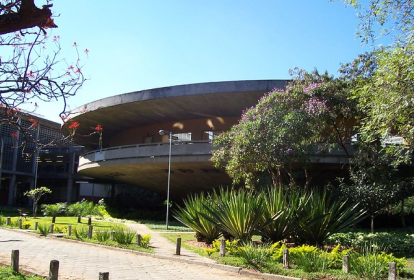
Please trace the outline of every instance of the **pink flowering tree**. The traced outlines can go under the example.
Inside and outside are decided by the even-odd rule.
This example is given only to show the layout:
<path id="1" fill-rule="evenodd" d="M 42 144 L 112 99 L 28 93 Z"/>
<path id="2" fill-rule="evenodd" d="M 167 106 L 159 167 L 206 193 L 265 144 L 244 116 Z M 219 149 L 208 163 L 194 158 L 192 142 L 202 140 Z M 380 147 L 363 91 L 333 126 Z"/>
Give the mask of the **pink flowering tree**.
<path id="1" fill-rule="evenodd" d="M 312 160 L 320 149 L 330 149 L 338 145 L 346 149 L 346 142 L 354 134 L 352 123 L 354 104 L 346 98 L 347 81 L 335 79 L 326 73 L 320 74 L 316 71 L 309 73 L 296 69 L 292 74 L 294 78 L 285 89 L 275 89 L 263 96 L 255 107 L 247 109 L 243 114 L 239 122 L 229 131 L 217 137 L 215 143 L 219 148 L 213 154 L 213 160 L 217 167 L 224 167 L 235 183 L 243 183 L 251 187 L 258 183 L 259 174 L 266 173 L 270 174 L 273 185 L 287 184 L 294 186 L 308 187 L 311 180 L 308 169 Z M 298 176 L 299 172 L 304 176 Z"/>
<path id="2" fill-rule="evenodd" d="M 38 121 L 33 113 L 41 112 L 40 103 L 59 100 L 62 104 L 60 116 L 64 122 L 63 126 L 72 132 L 65 138 L 57 139 L 50 143 L 35 143 L 39 149 L 44 145 L 53 145 L 72 138 L 77 129 L 76 124 L 68 122 L 67 99 L 76 94 L 86 80 L 82 70 L 87 60 L 89 50 L 81 51 L 77 43 L 70 46 L 65 46 L 73 49 L 73 58 L 64 58 L 60 57 L 61 47 L 59 35 L 51 35 L 50 28 L 58 27 L 53 20 L 51 1 L 47 0 L 42 8 L 36 7 L 33 0 L 0 0 L 0 46 L 2 50 L 0 60 L 0 124 L 10 126 L 12 130 L 11 136 L 16 138 L 16 143 L 24 148 L 30 142 L 36 142 L 36 133 L 38 125 Z M 91 130 L 92 133 L 98 133 L 102 136 L 102 131 Z"/>

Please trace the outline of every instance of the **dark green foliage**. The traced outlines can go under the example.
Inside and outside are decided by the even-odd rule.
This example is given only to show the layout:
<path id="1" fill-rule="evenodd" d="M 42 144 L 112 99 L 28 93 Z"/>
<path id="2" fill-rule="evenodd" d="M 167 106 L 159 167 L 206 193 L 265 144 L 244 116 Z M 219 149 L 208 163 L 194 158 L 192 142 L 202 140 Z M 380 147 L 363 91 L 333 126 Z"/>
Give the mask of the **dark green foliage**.
<path id="1" fill-rule="evenodd" d="M 219 227 L 213 222 L 209 219 L 205 218 L 205 216 L 211 217 L 207 209 L 213 207 L 214 207 L 214 200 L 209 198 L 202 194 L 198 195 L 192 195 L 188 197 L 184 200 L 184 207 L 177 206 L 177 210 L 173 211 L 175 217 L 178 221 L 194 230 L 196 233 L 199 241 L 204 241 L 208 244 L 212 244 L 212 241 L 220 237 L 221 233 Z"/>

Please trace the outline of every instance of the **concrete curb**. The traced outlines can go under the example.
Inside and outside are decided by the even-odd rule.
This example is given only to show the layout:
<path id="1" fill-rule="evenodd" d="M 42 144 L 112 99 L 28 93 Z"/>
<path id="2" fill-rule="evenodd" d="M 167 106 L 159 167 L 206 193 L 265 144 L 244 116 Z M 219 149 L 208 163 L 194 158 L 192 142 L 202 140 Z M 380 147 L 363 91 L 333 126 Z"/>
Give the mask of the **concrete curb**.
<path id="1" fill-rule="evenodd" d="M 16 231 L 27 234 L 34 235 L 32 234 L 38 235 L 38 238 L 52 238 L 64 242 L 69 242 L 81 244 L 88 246 L 95 247 L 99 247 L 108 249 L 113 250 L 122 251 L 155 258 L 162 259 L 184 263 L 186 263 L 215 268 L 230 272 L 236 273 L 242 275 L 254 277 L 259 279 L 274 280 L 304 280 L 301 278 L 297 278 L 272 274 L 250 271 L 240 267 L 236 267 L 217 263 L 207 263 L 193 260 L 183 259 L 181 255 L 172 255 L 170 256 L 158 255 L 150 253 L 136 251 L 128 249 L 109 246 L 104 245 L 100 244 L 90 243 L 77 240 L 62 238 L 60 235 L 58 236 L 51 234 L 47 236 L 41 236 L 31 230 L 14 229 L 2 227 L 2 229 L 12 231 Z M 37 275 L 36 272 L 26 271 Z"/>

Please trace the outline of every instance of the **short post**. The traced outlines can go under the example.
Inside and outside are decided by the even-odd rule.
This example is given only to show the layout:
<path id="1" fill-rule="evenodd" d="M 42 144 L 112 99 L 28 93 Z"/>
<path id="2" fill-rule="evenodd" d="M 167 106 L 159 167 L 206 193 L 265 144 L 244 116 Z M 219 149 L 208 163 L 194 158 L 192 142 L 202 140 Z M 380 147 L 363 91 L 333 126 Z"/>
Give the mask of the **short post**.
<path id="1" fill-rule="evenodd" d="M 289 268 L 289 251 L 288 249 L 284 249 L 283 252 L 283 268 Z"/>
<path id="2" fill-rule="evenodd" d="M 342 269 L 344 273 L 349 273 L 349 257 L 348 255 L 344 255 L 343 258 L 343 265 Z"/>
<path id="3" fill-rule="evenodd" d="M 22 219 L 19 219 L 18 221 L 18 225 L 21 230 L 22 228 Z"/>
<path id="4" fill-rule="evenodd" d="M 18 273 L 19 271 L 19 250 L 12 250 L 11 255 L 11 267 L 13 271 Z"/>
<path id="5" fill-rule="evenodd" d="M 50 226 L 50 228 L 49 232 L 52 233 L 54 232 L 54 225 L 53 222 Z"/>
<path id="6" fill-rule="evenodd" d="M 93 231 L 93 226 L 91 225 L 89 225 L 88 238 L 88 239 L 92 239 Z"/>
<path id="7" fill-rule="evenodd" d="M 177 237 L 176 251 L 176 255 L 180 255 L 181 247 L 181 237 L 179 237 L 178 239 Z"/>
<path id="8" fill-rule="evenodd" d="M 100 272 L 99 275 L 99 280 L 109 280 L 109 272 Z"/>
<path id="9" fill-rule="evenodd" d="M 114 239 L 114 231 L 111 231 L 110 234 L 110 238 L 112 242 Z"/>
<path id="10" fill-rule="evenodd" d="M 35 222 L 34 225 L 34 230 L 36 231 L 38 227 L 38 222 Z"/>
<path id="11" fill-rule="evenodd" d="M 389 265 L 389 273 L 388 280 L 396 280 L 397 278 L 397 274 L 396 263 L 392 262 L 390 262 Z"/>
<path id="12" fill-rule="evenodd" d="M 225 251 L 225 239 L 221 239 L 220 242 L 220 257 L 224 257 L 226 252 Z"/>
<path id="13" fill-rule="evenodd" d="M 139 234 L 137 234 L 136 237 L 136 244 L 137 246 L 141 246 L 141 244 L 142 236 Z"/>
<path id="14" fill-rule="evenodd" d="M 71 224 L 70 226 L 69 224 L 67 227 L 67 232 L 68 236 L 71 236 L 72 228 Z"/>
<path id="15" fill-rule="evenodd" d="M 9 217 L 7 217 L 6 221 L 6 225 L 9 226 L 11 225 L 11 218 Z"/>
<path id="16" fill-rule="evenodd" d="M 49 277 L 48 280 L 58 280 L 59 261 L 57 260 L 52 260 L 50 263 Z"/>

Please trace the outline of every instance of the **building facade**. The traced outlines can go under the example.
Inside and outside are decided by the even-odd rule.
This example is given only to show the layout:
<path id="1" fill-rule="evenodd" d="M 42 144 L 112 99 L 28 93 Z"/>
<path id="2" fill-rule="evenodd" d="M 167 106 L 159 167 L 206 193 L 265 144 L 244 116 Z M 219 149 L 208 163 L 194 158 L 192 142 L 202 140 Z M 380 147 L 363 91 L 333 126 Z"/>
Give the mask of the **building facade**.
<path id="1" fill-rule="evenodd" d="M 45 186 L 52 190 L 51 194 L 46 195 L 42 203 L 71 202 L 78 200 L 79 194 L 79 183 L 76 182 L 84 178 L 77 174 L 77 170 L 79 155 L 84 153 L 84 148 L 66 141 L 39 149 L 37 145 L 47 144 L 63 138 L 61 127 L 59 123 L 52 122 L 33 114 L 23 114 L 18 120 L 20 127 L 31 127 L 31 134 L 34 135 L 34 141 L 29 141 L 23 151 L 21 144 L 24 136 L 14 130 L 16 128 L 7 124 L 0 125 L 0 164 L 0 205 L 24 206 L 31 202 L 23 195 L 27 191 L 36 187 Z M 36 121 L 36 126 L 31 125 L 33 124 L 29 119 Z"/>
<path id="2" fill-rule="evenodd" d="M 103 149 L 98 148 L 98 137 L 75 139 L 77 143 L 84 145 L 88 151 L 80 157 L 78 173 L 91 178 L 97 183 L 111 183 L 114 187 L 118 184 L 136 186 L 163 194 L 167 193 L 167 182 L 170 147 L 168 132 L 172 134 L 171 156 L 170 193 L 171 197 L 182 197 L 191 193 L 206 191 L 223 186 L 231 186 L 231 180 L 225 172 L 214 167 L 210 157 L 214 148 L 212 141 L 216 135 L 231 128 L 239 119 L 245 109 L 255 105 L 264 94 L 276 88 L 285 88 L 287 80 L 260 80 L 258 81 L 239 81 L 193 84 L 153 89 L 118 95 L 88 103 L 74 111 L 73 120 L 81 123 L 78 129 L 81 135 L 87 134 L 89 130 L 99 124 L 103 127 Z M 343 159 L 336 155 L 328 159 L 324 158 L 325 162 L 340 163 Z M 159 130 L 167 131 L 164 135 L 160 135 Z M 113 187 L 112 192 L 116 193 Z"/>

